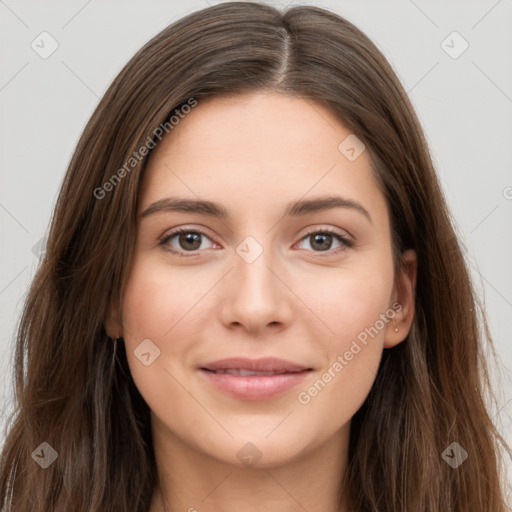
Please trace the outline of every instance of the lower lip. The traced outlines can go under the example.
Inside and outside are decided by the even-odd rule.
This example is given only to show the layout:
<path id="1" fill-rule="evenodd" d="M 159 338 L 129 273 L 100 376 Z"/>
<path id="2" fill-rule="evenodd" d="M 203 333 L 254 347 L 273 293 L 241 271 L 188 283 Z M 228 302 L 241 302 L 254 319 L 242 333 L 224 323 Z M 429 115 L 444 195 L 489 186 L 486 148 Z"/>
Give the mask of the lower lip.
<path id="1" fill-rule="evenodd" d="M 243 376 L 217 373 L 210 371 L 201 369 L 201 371 L 213 386 L 222 391 L 236 398 L 247 400 L 265 400 L 276 396 L 296 386 L 304 380 L 306 376 L 310 374 L 309 369 L 299 372 L 265 376 Z"/>

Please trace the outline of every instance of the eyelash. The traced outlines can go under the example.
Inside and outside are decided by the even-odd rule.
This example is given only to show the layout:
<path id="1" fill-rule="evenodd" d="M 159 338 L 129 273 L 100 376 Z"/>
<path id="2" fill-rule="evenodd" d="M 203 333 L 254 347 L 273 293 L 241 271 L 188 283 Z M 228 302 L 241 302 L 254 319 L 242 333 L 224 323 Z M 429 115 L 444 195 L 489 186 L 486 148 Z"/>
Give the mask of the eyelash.
<path id="1" fill-rule="evenodd" d="M 327 228 L 319 230 L 319 229 L 309 231 L 299 240 L 302 241 L 314 234 L 329 234 L 334 236 L 343 245 L 333 250 L 332 249 L 325 251 L 312 251 L 320 254 L 324 252 L 328 255 L 320 257 L 325 257 L 335 255 L 345 250 L 354 246 L 355 242 L 348 238 L 331 229 Z M 166 244 L 177 235 L 184 233 L 194 233 L 199 234 L 207 238 L 211 238 L 207 234 L 200 229 L 178 228 L 172 232 L 163 236 L 159 241 L 159 245 L 162 246 L 163 250 L 184 258 L 197 256 L 197 252 L 186 251 L 190 254 L 184 254 L 183 252 L 172 249 Z"/>

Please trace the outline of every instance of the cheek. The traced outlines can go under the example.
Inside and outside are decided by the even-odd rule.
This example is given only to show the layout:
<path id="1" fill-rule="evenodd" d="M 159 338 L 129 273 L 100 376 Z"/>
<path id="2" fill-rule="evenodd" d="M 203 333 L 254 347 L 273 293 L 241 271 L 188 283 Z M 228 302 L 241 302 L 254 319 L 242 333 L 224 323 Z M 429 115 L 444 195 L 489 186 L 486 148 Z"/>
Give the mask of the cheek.
<path id="1" fill-rule="evenodd" d="M 187 313 L 193 303 L 195 293 L 176 273 L 172 276 L 158 266 L 142 259 L 135 261 L 128 280 L 123 301 L 123 336 L 125 343 L 128 363 L 134 380 L 139 390 L 149 404 L 158 399 L 159 388 L 166 387 L 169 392 L 169 386 L 162 386 L 162 381 L 168 383 L 172 381 L 171 374 L 165 373 L 167 368 L 173 375 L 172 361 L 181 360 L 187 338 L 183 330 L 187 323 Z"/>
<path id="2" fill-rule="evenodd" d="M 354 338 L 375 324 L 381 314 L 385 313 L 389 305 L 389 298 L 391 294 L 390 286 L 385 280 L 374 278 L 366 280 L 360 280 L 355 278 L 343 283 L 343 290 L 339 291 L 337 298 L 337 307 L 332 306 L 331 315 L 336 315 L 337 321 L 335 331 L 338 332 L 344 341 L 347 337 Z"/>
<path id="3" fill-rule="evenodd" d="M 338 269 L 332 269 L 332 272 L 313 275 L 305 279 L 301 278 L 300 289 L 299 293 L 308 307 L 329 329 L 321 329 L 327 333 L 328 347 L 332 349 L 341 350 L 362 332 L 371 327 L 378 321 L 381 314 L 385 314 L 389 307 L 392 295 L 394 274 L 391 261 L 387 262 L 385 257 L 376 260 L 373 266 L 368 260 L 364 264 L 360 264 Z M 384 334 L 383 326 L 379 323 L 380 331 Z"/>
<path id="4" fill-rule="evenodd" d="M 207 288 L 210 279 L 199 272 L 192 273 L 177 269 L 173 269 L 154 258 L 141 256 L 135 260 L 128 280 L 123 302 L 123 328 L 134 343 L 139 338 L 153 338 L 162 344 L 174 337 L 189 320 L 189 312 L 199 303 Z"/>
<path id="5" fill-rule="evenodd" d="M 392 327 L 392 320 L 388 318 L 393 281 L 393 273 L 391 259 L 388 266 L 385 258 L 381 258 L 379 264 L 374 266 L 368 265 L 365 272 L 355 268 L 325 282 L 324 297 L 330 296 L 330 300 L 323 301 L 322 314 L 325 322 L 335 334 L 331 333 L 323 342 L 326 357 L 325 364 L 312 381 L 308 382 L 301 390 L 298 401 L 318 418 L 328 418 L 325 427 L 334 430 L 340 425 L 348 422 L 365 400 L 373 384 L 380 363 L 386 329 Z"/>
<path id="6" fill-rule="evenodd" d="M 175 311 L 178 301 L 175 291 L 172 286 L 167 286 L 162 277 L 158 278 L 158 273 L 137 265 L 131 274 L 126 291 L 123 304 L 123 317 L 124 323 L 123 327 L 126 331 L 125 340 L 128 338 L 135 343 L 139 337 L 159 339 L 171 328 L 173 319 L 169 316 L 171 311 Z"/>
<path id="7" fill-rule="evenodd" d="M 190 267 L 187 272 L 182 268 L 173 269 L 154 258 L 138 255 L 135 259 L 127 283 L 123 300 L 123 336 L 125 343 L 128 363 L 134 382 L 151 409 L 157 411 L 170 400 L 177 401 L 185 412 L 190 404 L 190 398 L 183 390 L 182 385 L 189 377 L 190 366 L 197 362 L 193 358 L 197 351 L 198 340 L 196 334 L 201 332 L 201 319 L 210 318 L 211 310 L 204 309 L 212 297 L 207 295 L 218 278 L 211 275 L 211 271 Z"/>

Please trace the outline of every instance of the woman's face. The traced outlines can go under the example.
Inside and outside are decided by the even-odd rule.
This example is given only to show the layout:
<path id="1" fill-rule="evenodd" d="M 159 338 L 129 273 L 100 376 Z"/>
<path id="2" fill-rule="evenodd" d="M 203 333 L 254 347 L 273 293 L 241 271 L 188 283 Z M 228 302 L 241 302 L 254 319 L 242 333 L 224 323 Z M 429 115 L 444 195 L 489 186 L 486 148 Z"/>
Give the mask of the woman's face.
<path id="1" fill-rule="evenodd" d="M 352 415 L 360 408 L 374 382 L 383 350 L 405 339 L 412 319 L 415 272 L 414 253 L 408 253 L 406 270 L 394 275 L 389 214 L 385 200 L 373 177 L 367 150 L 330 112 L 319 104 L 274 93 L 260 93 L 199 102 L 154 149 L 144 177 L 139 200 L 138 229 L 134 258 L 122 302 L 122 324 L 115 324 L 120 312 L 113 311 L 108 324 L 112 335 L 123 335 L 130 369 L 137 387 L 151 409 L 153 429 L 160 438 L 172 438 L 200 453 L 224 462 L 240 465 L 259 458 L 259 466 L 285 463 L 319 448 L 336 433 L 347 435 Z M 251 361 L 235 361 L 213 365 L 226 358 L 245 358 L 254 362 L 267 357 L 282 359 L 284 366 L 251 366 Z M 234 375 L 236 368 L 274 370 L 282 375 Z"/>

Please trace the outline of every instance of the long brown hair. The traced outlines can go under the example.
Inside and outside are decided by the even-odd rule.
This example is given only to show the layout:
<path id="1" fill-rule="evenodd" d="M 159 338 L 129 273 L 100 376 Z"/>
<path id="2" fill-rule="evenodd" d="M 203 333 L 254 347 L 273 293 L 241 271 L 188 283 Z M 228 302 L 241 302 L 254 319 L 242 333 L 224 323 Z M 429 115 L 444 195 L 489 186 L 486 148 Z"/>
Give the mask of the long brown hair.
<path id="1" fill-rule="evenodd" d="M 103 327 L 110 303 L 118 303 L 133 253 L 139 188 L 149 155 L 125 165 L 147 142 L 158 143 L 157 130 L 174 112 L 185 104 L 215 96 L 273 90 L 325 105 L 367 146 L 376 176 L 390 208 L 396 262 L 404 250 L 412 247 L 419 254 L 414 323 L 406 340 L 384 352 L 375 382 L 365 402 L 352 419 L 348 466 L 342 482 L 353 511 L 506 512 L 501 475 L 500 443 L 510 453 L 510 449 L 493 424 L 487 409 L 493 399 L 484 350 L 492 345 L 484 314 L 475 295 L 466 263 L 432 163 L 422 130 L 408 97 L 388 62 L 368 37 L 342 17 L 321 8 L 300 5 L 284 11 L 259 3 L 232 2 L 219 4 L 187 15 L 157 34 L 128 62 L 104 95 L 83 132 L 69 166 L 53 214 L 45 254 L 30 287 L 17 332 L 15 352 L 15 403 L 1 457 L 0 504 L 12 501 L 12 511 L 148 511 L 157 478 L 148 408 L 131 378 L 123 343 L 112 344 Z M 441 455 L 456 441 L 470 457 L 455 469 Z M 46 442 L 57 452 L 57 459 L 44 470 L 35 461 L 34 450 L 48 449 Z"/>

